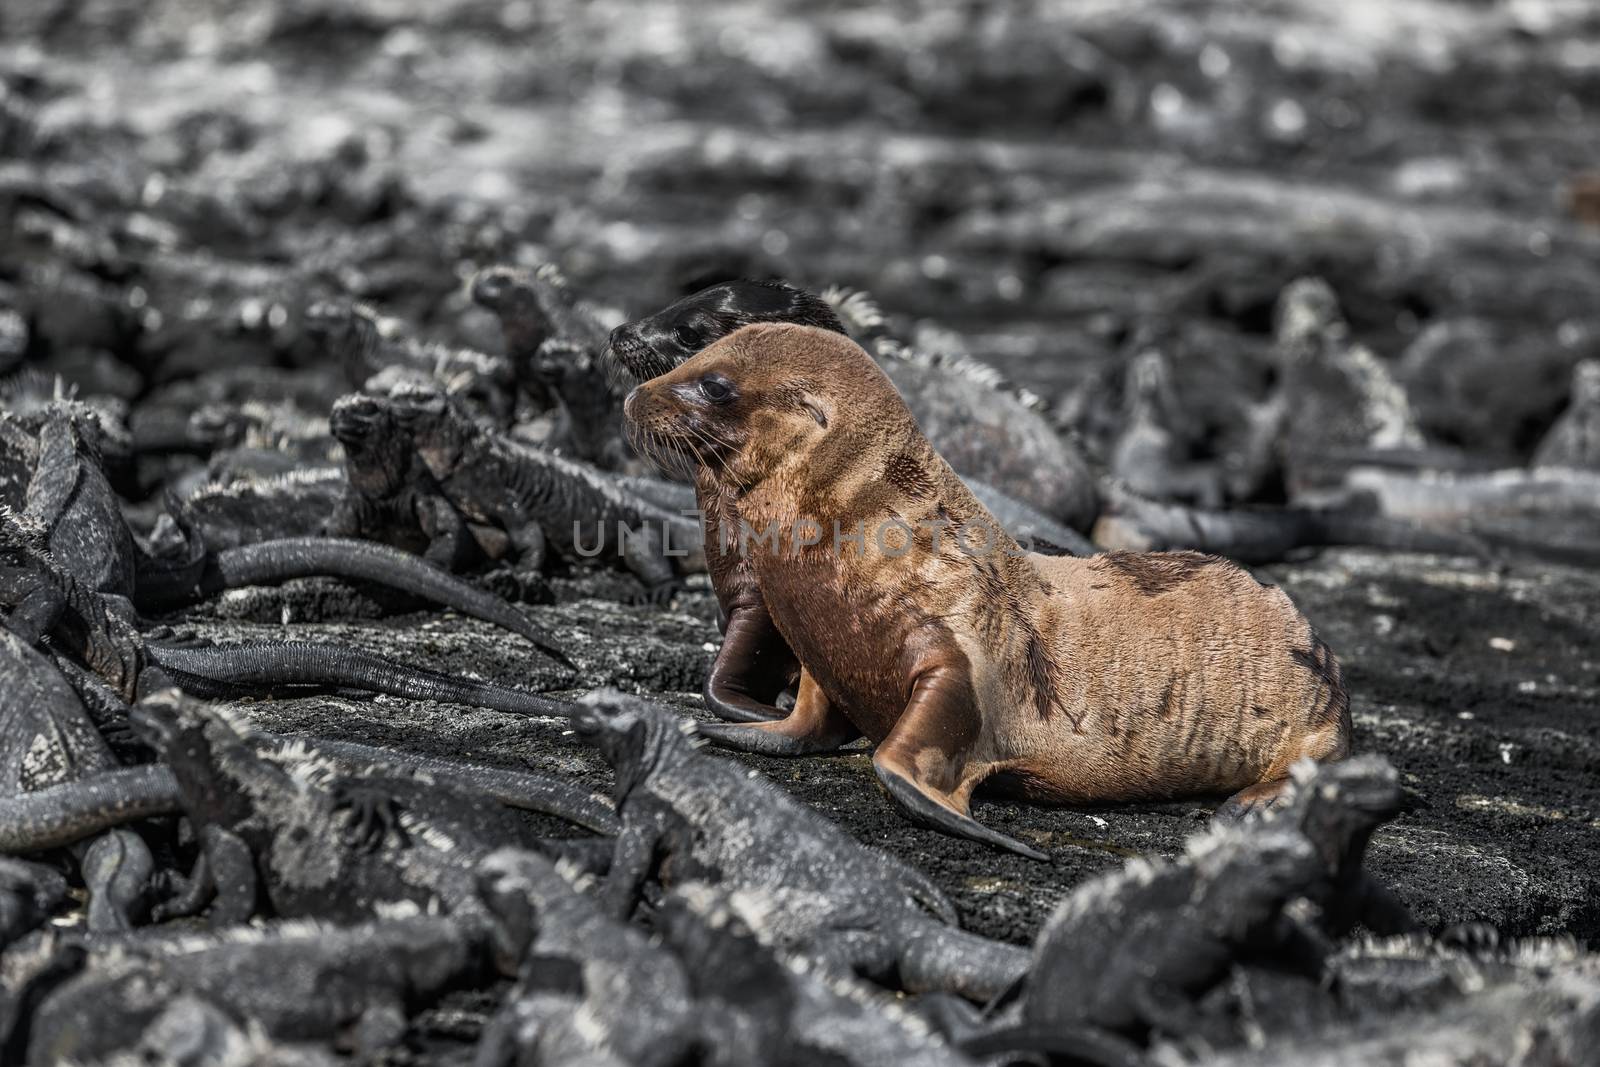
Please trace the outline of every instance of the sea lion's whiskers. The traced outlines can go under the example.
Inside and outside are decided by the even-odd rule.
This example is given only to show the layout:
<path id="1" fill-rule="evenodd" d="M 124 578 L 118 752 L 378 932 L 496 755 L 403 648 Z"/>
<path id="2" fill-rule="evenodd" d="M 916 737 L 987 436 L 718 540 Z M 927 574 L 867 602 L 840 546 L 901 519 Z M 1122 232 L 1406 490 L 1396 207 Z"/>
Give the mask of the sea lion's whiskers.
<path id="1" fill-rule="evenodd" d="M 733 443 L 716 437 L 703 427 L 694 425 L 690 430 L 710 446 L 712 458 L 716 460 L 715 464 L 706 461 L 701 464 L 709 469 L 720 468 L 726 464 L 722 457 L 725 451 L 733 451 L 737 449 Z"/>
<path id="2" fill-rule="evenodd" d="M 700 468 L 704 468 L 708 466 L 706 458 L 701 452 L 699 448 L 693 440 L 685 438 L 683 442 L 684 446 L 690 450 L 694 455 L 696 462 Z"/>
<path id="3" fill-rule="evenodd" d="M 667 473 L 692 473 L 692 466 L 678 445 L 667 437 L 630 421 L 626 425 L 626 432 L 630 445 L 638 452 L 657 467 Z"/>
<path id="4" fill-rule="evenodd" d="M 689 458 L 685 451 L 686 441 L 677 435 L 663 436 L 662 440 L 671 451 L 673 458 L 671 469 L 674 473 L 687 477 L 691 477 L 696 469 L 694 463 Z"/>

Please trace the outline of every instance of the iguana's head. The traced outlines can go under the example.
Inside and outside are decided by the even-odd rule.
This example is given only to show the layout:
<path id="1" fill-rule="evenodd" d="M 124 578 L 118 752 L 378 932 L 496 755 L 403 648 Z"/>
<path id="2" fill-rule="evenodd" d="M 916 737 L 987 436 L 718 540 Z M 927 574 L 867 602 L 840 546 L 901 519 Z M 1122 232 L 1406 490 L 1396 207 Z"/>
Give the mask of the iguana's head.
<path id="1" fill-rule="evenodd" d="M 1129 416 L 1158 414 L 1167 401 L 1167 393 L 1171 389 L 1170 372 L 1164 356 L 1157 350 L 1152 349 L 1136 355 L 1128 367 L 1124 393 L 1124 407 Z"/>
<path id="2" fill-rule="evenodd" d="M 408 437 L 399 432 L 388 401 L 362 392 L 341 397 L 334 403 L 329 416 L 330 433 L 343 447 L 348 472 L 352 479 L 379 481 L 381 490 L 397 488 L 407 469 L 412 451 Z"/>
<path id="3" fill-rule="evenodd" d="M 406 436 L 435 477 L 446 478 L 455 472 L 469 441 L 478 431 L 470 418 L 453 404 L 444 390 L 430 383 L 405 382 L 396 386 L 388 396 L 388 408 L 398 432 Z"/>
<path id="4" fill-rule="evenodd" d="M 846 332 L 837 314 L 822 297 L 777 280 L 740 279 L 709 286 L 651 315 L 616 327 L 610 335 L 609 355 L 640 383 L 665 374 L 714 342 L 752 323 L 783 322 L 813 326 L 841 333 Z"/>
<path id="5" fill-rule="evenodd" d="M 1323 357 L 1323 340 L 1343 337 L 1347 332 L 1337 296 L 1331 286 L 1321 278 L 1310 277 L 1299 279 L 1286 286 L 1279 297 L 1275 311 L 1275 341 L 1280 362 L 1286 367 L 1299 363 L 1312 363 Z"/>
<path id="6" fill-rule="evenodd" d="M 683 759 L 695 745 L 693 722 L 657 704 L 614 690 L 599 690 L 577 701 L 571 721 L 574 733 L 598 750 L 616 772 L 616 796 L 619 801 L 654 770 Z"/>
<path id="7" fill-rule="evenodd" d="M 541 298 L 550 299 L 564 296 L 559 276 L 554 270 L 530 271 L 507 266 L 495 266 L 480 271 L 471 279 L 470 292 L 474 302 L 495 314 L 500 319 L 509 355 L 533 352 L 551 335 L 551 323 L 543 308 Z"/>
<path id="8" fill-rule="evenodd" d="M 260 758 L 247 725 L 222 709 L 170 688 L 152 694 L 137 702 L 130 711 L 130 722 L 137 736 L 157 752 L 162 762 L 170 767 L 178 783 L 186 813 L 193 819 L 223 826 L 236 826 L 254 814 L 253 797 L 260 787 L 281 787 L 288 781 L 285 773 Z"/>
<path id="9" fill-rule="evenodd" d="M 335 301 L 318 301 L 306 309 L 303 316 L 303 326 L 308 335 L 329 354 L 342 357 L 347 354 L 350 347 L 358 342 L 361 330 L 353 307 L 350 303 Z"/>
<path id="10" fill-rule="evenodd" d="M 554 862 L 541 855 L 522 849 L 508 847 L 495 850 L 479 864 L 477 872 L 477 893 L 494 919 L 491 933 L 496 966 L 506 975 L 515 975 L 540 929 L 543 918 L 539 905 L 550 891 L 576 893 L 576 888 L 567 883 Z"/>
<path id="11" fill-rule="evenodd" d="M 595 354 L 580 342 L 559 338 L 552 338 L 541 344 L 529 362 L 527 373 L 540 382 L 548 385 L 567 399 L 582 399 L 577 390 L 568 386 L 594 388 L 597 369 Z M 604 400 L 604 393 L 595 399 Z"/>
<path id="12" fill-rule="evenodd" d="M 47 406 L 42 414 L 40 429 L 41 438 L 51 434 L 59 434 L 71 442 L 73 449 L 83 458 L 97 467 L 102 466 L 102 444 L 107 436 L 99 412 L 82 402 L 70 399 L 56 399 Z"/>
<path id="13" fill-rule="evenodd" d="M 242 443 L 253 422 L 252 418 L 242 409 L 234 404 L 203 404 L 190 414 L 186 426 L 187 434 L 193 443 L 210 451 L 236 446 Z"/>
<path id="14" fill-rule="evenodd" d="M 1381 757 L 1369 755 L 1321 765 L 1304 760 L 1291 769 L 1295 784 L 1288 803 L 1273 813 L 1269 822 L 1296 825 L 1320 855 L 1330 872 L 1359 860 L 1374 829 L 1397 816 L 1404 806 L 1404 794 L 1395 768 Z"/>
<path id="15" fill-rule="evenodd" d="M 1600 360 L 1588 359 L 1577 363 L 1573 370 L 1571 406 L 1600 407 Z"/>

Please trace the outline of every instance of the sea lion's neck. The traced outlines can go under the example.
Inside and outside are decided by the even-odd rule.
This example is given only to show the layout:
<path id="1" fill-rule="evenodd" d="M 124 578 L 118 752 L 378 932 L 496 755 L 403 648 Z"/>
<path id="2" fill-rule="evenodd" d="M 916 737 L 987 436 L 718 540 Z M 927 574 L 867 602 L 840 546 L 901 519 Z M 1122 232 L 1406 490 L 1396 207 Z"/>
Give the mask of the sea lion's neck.
<path id="1" fill-rule="evenodd" d="M 788 447 L 762 458 L 760 466 L 733 461 L 717 477 L 723 494 L 747 517 L 777 518 L 786 523 L 800 517 L 828 522 L 834 519 L 866 520 L 887 517 L 894 502 L 880 491 L 863 500 L 860 491 L 864 486 L 881 481 L 882 457 L 894 453 L 898 445 L 883 434 L 831 435 L 806 447 Z"/>

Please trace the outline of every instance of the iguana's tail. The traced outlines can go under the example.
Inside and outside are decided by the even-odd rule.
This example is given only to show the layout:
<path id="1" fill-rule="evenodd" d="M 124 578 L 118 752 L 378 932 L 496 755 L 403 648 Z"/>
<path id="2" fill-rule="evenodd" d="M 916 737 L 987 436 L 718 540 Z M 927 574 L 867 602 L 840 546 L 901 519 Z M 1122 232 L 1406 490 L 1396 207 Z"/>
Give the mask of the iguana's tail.
<path id="1" fill-rule="evenodd" d="M 593 794 L 562 779 L 543 775 L 323 738 L 309 738 L 309 747 L 340 762 L 367 767 L 385 766 L 423 773 L 438 783 L 452 789 L 492 799 L 508 807 L 552 815 L 601 834 L 616 835 L 621 825 L 612 807 Z"/>
<path id="2" fill-rule="evenodd" d="M 282 582 L 295 578 L 321 576 L 367 581 L 391 587 L 502 627 L 520 635 L 565 667 L 573 666 L 552 635 L 507 601 L 472 585 L 418 557 L 381 544 L 357 539 L 310 537 L 276 539 L 222 550 L 213 555 L 195 591 L 204 596 L 225 589 Z"/>
<path id="3" fill-rule="evenodd" d="M 570 717 L 570 704 L 527 692 L 472 679 L 458 678 L 421 668 L 403 665 L 378 655 L 353 648 L 302 642 L 261 641 L 231 646 L 173 646 L 151 641 L 147 646 L 149 657 L 179 688 L 198 696 L 221 697 L 268 688 L 293 687 L 347 688 L 394 695 L 411 699 L 450 702 L 518 714 Z"/>
<path id="4" fill-rule="evenodd" d="M 1034 1052 L 1046 1054 L 1054 1063 L 1058 1058 L 1105 1067 L 1148 1067 L 1149 1061 L 1136 1045 L 1114 1034 L 1084 1025 L 1052 1027 L 1025 1023 L 1014 1027 L 992 1031 L 960 1041 L 959 1046 L 963 1052 L 976 1058 L 1019 1052 Z"/>
<path id="5" fill-rule="evenodd" d="M 0 852 L 31 852 L 67 846 L 117 826 L 150 816 L 178 813 L 182 810 L 179 789 L 170 769 L 163 765 L 148 765 L 108 771 L 92 777 L 0 799 Z"/>
<path id="6" fill-rule="evenodd" d="M 1149 551 L 1188 549 L 1213 553 L 1249 564 L 1279 561 L 1296 549 L 1344 545 L 1489 558 L 1491 553 L 1483 541 L 1469 534 L 1432 529 L 1387 516 L 1344 508 L 1254 507 L 1225 510 L 1200 509 L 1154 501 L 1116 485 L 1107 492 L 1107 507 L 1094 529 L 1094 541 L 1109 548 Z"/>

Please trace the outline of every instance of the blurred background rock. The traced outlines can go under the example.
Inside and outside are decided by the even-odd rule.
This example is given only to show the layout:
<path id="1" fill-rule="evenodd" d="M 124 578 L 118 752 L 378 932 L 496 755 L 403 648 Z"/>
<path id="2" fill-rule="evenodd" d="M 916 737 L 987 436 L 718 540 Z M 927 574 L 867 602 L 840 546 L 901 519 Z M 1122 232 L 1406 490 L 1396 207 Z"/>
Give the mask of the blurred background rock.
<path id="1" fill-rule="evenodd" d="M 0 9 L 0 81 L 11 123 L 35 123 L 33 148 L 59 167 L 58 194 L 116 199 L 110 185 L 135 189 L 158 222 L 124 221 L 151 242 L 191 243 L 220 258 L 301 262 L 353 237 L 428 245 L 462 274 L 490 260 L 558 260 L 579 289 L 631 316 L 726 275 L 778 273 L 805 284 L 865 287 L 896 317 L 932 317 L 971 350 L 1053 401 L 1100 375 L 1113 387 L 1133 349 L 1160 344 L 1182 395 L 1265 392 L 1272 306 L 1284 284 L 1307 273 L 1330 281 L 1356 334 L 1396 367 L 1432 437 L 1510 462 L 1525 460 L 1564 403 L 1574 362 L 1600 353 L 1600 236 L 1593 199 L 1600 163 L 1600 8 L 1580 0 L 1298 0 L 966 3 L 562 2 L 463 0 L 8 0 Z M 406 270 L 390 258 L 380 269 L 343 268 L 327 288 L 390 303 L 444 338 L 490 345 L 491 331 L 441 271 Z M 175 199 L 188 196 L 200 217 L 174 234 Z M 314 209 L 317 226 L 262 225 Z M 21 155 L 24 135 L 14 129 L 0 144 Z M 93 184 L 69 169 L 94 163 Z"/>

